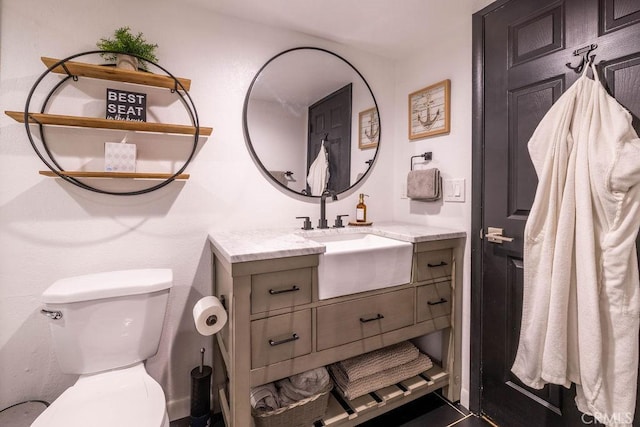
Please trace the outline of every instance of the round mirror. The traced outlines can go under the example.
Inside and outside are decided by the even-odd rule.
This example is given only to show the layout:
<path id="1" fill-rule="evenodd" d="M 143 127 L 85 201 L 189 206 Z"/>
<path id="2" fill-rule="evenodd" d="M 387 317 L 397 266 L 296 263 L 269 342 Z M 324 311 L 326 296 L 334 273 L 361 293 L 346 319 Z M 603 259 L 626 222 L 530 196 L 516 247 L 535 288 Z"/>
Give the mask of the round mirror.
<path id="1" fill-rule="evenodd" d="M 271 58 L 259 71 L 251 83 L 245 99 L 243 115 L 243 123 L 246 142 L 255 161 L 273 182 L 295 193 L 311 196 L 319 196 L 327 189 L 337 194 L 348 190 L 367 174 L 374 162 L 380 137 L 380 122 L 376 100 L 368 84 L 360 73 L 346 60 L 334 53 L 320 48 L 302 47 L 287 50 Z"/>

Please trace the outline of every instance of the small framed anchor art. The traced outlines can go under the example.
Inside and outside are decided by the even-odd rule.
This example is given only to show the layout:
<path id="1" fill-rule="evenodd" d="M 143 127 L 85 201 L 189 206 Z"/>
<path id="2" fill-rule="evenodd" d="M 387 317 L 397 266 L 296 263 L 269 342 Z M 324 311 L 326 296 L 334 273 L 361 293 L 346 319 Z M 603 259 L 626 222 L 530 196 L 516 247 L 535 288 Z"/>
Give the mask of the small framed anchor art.
<path id="1" fill-rule="evenodd" d="M 359 149 L 363 149 L 374 148 L 378 146 L 379 136 L 379 122 L 378 111 L 376 107 L 365 110 L 359 113 Z"/>
<path id="2" fill-rule="evenodd" d="M 409 139 L 413 140 L 438 135 L 450 133 L 450 80 L 447 79 L 409 94 L 408 100 L 409 114 L 408 119 L 409 135 Z"/>

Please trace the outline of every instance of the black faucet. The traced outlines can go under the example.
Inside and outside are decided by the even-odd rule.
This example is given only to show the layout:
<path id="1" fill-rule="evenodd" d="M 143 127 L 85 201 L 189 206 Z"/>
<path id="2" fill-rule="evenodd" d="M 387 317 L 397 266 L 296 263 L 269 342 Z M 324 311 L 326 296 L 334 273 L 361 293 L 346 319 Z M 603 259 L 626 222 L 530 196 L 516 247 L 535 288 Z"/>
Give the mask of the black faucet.
<path id="1" fill-rule="evenodd" d="M 311 226 L 311 222 L 309 217 L 307 216 L 302 216 L 300 217 L 295 217 L 298 219 L 304 219 L 304 223 L 302 229 L 305 230 L 311 230 L 314 228 Z"/>
<path id="2" fill-rule="evenodd" d="M 338 200 L 336 193 L 333 190 L 325 189 L 323 193 L 321 194 L 320 199 L 320 218 L 318 224 L 318 229 L 325 229 L 329 228 L 327 224 L 326 213 L 326 199 L 329 195 L 334 201 Z"/>

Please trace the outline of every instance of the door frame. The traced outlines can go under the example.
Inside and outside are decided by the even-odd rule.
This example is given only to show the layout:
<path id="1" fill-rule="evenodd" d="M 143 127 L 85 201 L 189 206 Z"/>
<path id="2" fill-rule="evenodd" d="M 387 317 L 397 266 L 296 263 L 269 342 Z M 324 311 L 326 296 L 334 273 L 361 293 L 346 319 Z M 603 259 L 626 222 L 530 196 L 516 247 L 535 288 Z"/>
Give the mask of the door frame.
<path id="1" fill-rule="evenodd" d="M 483 206 L 484 194 L 483 187 L 484 165 L 484 27 L 484 19 L 486 15 L 503 6 L 511 0 L 497 0 L 474 14 L 472 18 L 472 210 L 471 233 L 471 271 L 470 360 L 469 409 L 479 415 L 482 411 L 482 307 L 483 291 L 483 242 L 481 235 L 483 228 Z"/>

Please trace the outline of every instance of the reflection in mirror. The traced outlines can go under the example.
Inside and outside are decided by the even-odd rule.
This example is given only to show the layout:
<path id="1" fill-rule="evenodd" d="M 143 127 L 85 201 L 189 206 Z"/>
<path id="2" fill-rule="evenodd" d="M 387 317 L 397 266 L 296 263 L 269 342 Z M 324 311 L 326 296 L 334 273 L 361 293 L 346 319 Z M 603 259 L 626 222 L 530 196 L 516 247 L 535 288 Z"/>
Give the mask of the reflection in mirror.
<path id="1" fill-rule="evenodd" d="M 276 55 L 263 66 L 254 79 L 245 98 L 243 122 L 246 141 L 255 161 L 274 182 L 296 193 L 317 197 L 326 189 L 339 193 L 346 191 L 364 177 L 374 163 L 380 136 L 380 125 L 377 104 L 368 84 L 357 70 L 348 62 L 336 54 L 319 48 L 303 47 L 288 50 Z"/>

